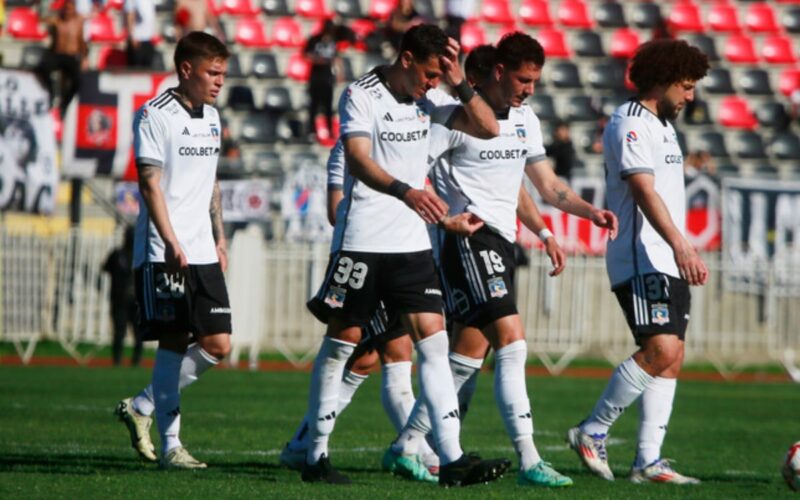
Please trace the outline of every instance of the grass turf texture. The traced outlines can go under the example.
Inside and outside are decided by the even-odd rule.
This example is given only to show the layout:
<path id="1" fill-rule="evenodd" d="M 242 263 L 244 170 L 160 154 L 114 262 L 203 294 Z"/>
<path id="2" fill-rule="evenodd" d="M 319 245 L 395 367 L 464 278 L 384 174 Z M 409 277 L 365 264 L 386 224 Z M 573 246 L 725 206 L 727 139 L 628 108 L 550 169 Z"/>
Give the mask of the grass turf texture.
<path id="1" fill-rule="evenodd" d="M 186 390 L 182 401 L 182 439 L 194 456 L 209 463 L 208 470 L 193 472 L 164 472 L 137 459 L 129 445 L 126 429 L 111 416 L 117 400 L 135 393 L 149 381 L 149 370 L 128 368 L 0 367 L 0 498 L 70 497 L 77 498 L 143 497 L 242 498 L 408 498 L 435 495 L 442 498 L 505 498 L 527 494 L 545 498 L 792 498 L 778 472 L 785 449 L 800 437 L 796 414 L 800 404 L 800 388 L 790 384 L 740 384 L 685 381 L 679 385 L 675 408 L 663 454 L 678 459 L 675 469 L 705 481 L 699 486 L 634 485 L 625 480 L 635 449 L 637 411 L 634 407 L 616 423 L 609 448 L 610 462 L 618 480 L 611 484 L 588 474 L 562 440 L 566 431 L 588 412 L 605 385 L 606 380 L 563 378 L 529 378 L 538 450 L 556 469 L 574 478 L 575 486 L 563 491 L 517 486 L 514 472 L 494 484 L 448 490 L 398 479 L 380 470 L 380 457 L 394 434 L 379 402 L 379 373 L 369 377 L 339 421 L 331 443 L 333 463 L 356 483 L 348 487 L 302 484 L 298 473 L 280 468 L 277 454 L 290 437 L 305 408 L 308 374 L 293 372 L 251 372 L 216 369 L 204 375 L 200 382 Z M 483 373 L 462 432 L 463 448 L 491 457 L 515 458 L 493 400 L 491 374 Z M 158 447 L 155 424 L 152 434 Z"/>

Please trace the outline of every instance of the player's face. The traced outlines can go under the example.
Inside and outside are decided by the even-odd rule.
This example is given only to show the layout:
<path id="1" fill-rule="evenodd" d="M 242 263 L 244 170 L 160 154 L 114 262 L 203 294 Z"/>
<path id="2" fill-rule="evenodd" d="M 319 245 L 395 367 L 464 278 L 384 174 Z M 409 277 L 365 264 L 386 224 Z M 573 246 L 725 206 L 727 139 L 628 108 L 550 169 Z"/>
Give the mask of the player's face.
<path id="1" fill-rule="evenodd" d="M 696 81 L 685 80 L 684 81 L 675 83 L 669 86 L 658 104 L 658 111 L 660 116 L 669 120 L 676 119 L 680 111 L 685 107 L 686 103 L 694 100 Z"/>
<path id="2" fill-rule="evenodd" d="M 442 75 L 441 66 L 439 60 L 439 56 L 433 55 L 423 61 L 416 60 L 412 57 L 408 66 L 407 92 L 414 100 L 419 99 L 424 96 L 427 91 L 438 86 Z"/>
<path id="3" fill-rule="evenodd" d="M 522 105 L 529 96 L 533 95 L 536 84 L 541 77 L 542 68 L 534 63 L 529 61 L 524 61 L 518 69 L 508 71 L 504 70 L 500 79 L 500 83 L 503 90 L 503 95 L 507 104 L 513 107 L 518 107 Z"/>
<path id="4" fill-rule="evenodd" d="M 193 103 L 197 103 L 201 102 L 209 105 L 213 105 L 217 98 L 224 83 L 227 70 L 227 61 L 220 58 L 213 59 L 201 59 L 193 63 L 188 63 L 190 67 L 185 69 L 185 73 L 188 77 L 185 84 L 189 97 Z"/>

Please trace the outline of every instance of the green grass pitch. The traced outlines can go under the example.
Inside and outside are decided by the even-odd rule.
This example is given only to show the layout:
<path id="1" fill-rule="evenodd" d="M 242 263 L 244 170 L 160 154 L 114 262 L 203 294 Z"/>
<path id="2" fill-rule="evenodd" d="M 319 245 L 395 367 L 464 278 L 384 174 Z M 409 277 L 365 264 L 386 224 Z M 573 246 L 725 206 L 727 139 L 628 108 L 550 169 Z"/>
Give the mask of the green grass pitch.
<path id="1" fill-rule="evenodd" d="M 360 389 L 350 407 L 341 415 L 331 443 L 333 464 L 351 476 L 355 484 L 348 487 L 302 484 L 298 474 L 278 466 L 278 451 L 289 438 L 305 409 L 308 373 L 252 372 L 215 369 L 184 392 L 182 403 L 182 440 L 193 453 L 210 464 L 207 470 L 195 472 L 165 472 L 139 461 L 130 447 L 124 427 L 111 416 L 116 402 L 140 389 L 149 380 L 150 370 L 126 368 L 0 367 L 0 498 L 426 498 L 507 498 L 529 496 L 543 498 L 792 498 L 778 472 L 784 451 L 800 437 L 800 387 L 789 384 L 742 384 L 681 381 L 663 455 L 677 459 L 676 470 L 700 477 L 705 483 L 692 487 L 631 484 L 624 480 L 634 453 L 638 410 L 631 408 L 614 427 L 609 448 L 610 462 L 619 480 L 610 484 L 587 474 L 562 440 L 566 430 L 588 412 L 606 380 L 567 378 L 531 378 L 528 385 L 533 405 L 537 447 L 545 458 L 576 481 L 574 487 L 559 491 L 517 486 L 514 473 L 493 484 L 448 490 L 394 478 L 380 470 L 380 457 L 394 434 L 380 404 L 379 374 L 373 374 Z M 490 457 L 515 458 L 492 397 L 492 373 L 483 373 L 461 435 L 465 449 Z"/>

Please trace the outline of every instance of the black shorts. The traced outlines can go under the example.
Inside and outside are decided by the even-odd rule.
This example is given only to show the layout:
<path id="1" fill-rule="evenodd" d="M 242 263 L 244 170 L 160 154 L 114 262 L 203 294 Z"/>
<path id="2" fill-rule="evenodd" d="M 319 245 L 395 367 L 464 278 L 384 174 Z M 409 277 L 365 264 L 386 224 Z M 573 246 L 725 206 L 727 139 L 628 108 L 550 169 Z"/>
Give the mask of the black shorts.
<path id="1" fill-rule="evenodd" d="M 379 345 L 402 336 L 407 333 L 403 327 L 399 316 L 395 315 L 390 318 L 382 301 L 374 312 L 368 324 L 362 333 L 362 338 L 359 345 L 368 351 L 378 349 Z"/>
<path id="2" fill-rule="evenodd" d="M 166 272 L 164 263 L 147 263 L 135 270 L 136 294 L 139 313 L 139 322 L 143 330 L 143 340 L 157 340 L 164 334 L 187 332 L 199 336 L 221 333 L 231 333 L 231 310 L 223 273 L 218 263 L 202 265 L 190 265 L 185 279 L 175 274 L 171 275 Z"/>
<path id="3" fill-rule="evenodd" d="M 660 273 L 654 273 L 635 277 L 629 281 L 613 289 L 622 308 L 637 344 L 641 345 L 641 338 L 660 334 L 674 334 L 684 341 L 690 314 L 691 295 L 687 281 Z"/>
<path id="4" fill-rule="evenodd" d="M 468 238 L 450 233 L 446 235 L 440 258 L 443 283 L 448 311 L 455 321 L 467 326 L 482 328 L 500 318 L 518 313 L 514 289 L 515 258 L 513 245 L 492 230 L 484 227 Z"/>
<path id="5" fill-rule="evenodd" d="M 443 309 L 442 294 L 431 251 L 390 254 L 342 251 L 335 253 L 330 258 L 325 278 L 318 293 L 307 304 L 309 309 L 320 321 L 327 323 L 332 316 L 343 320 L 347 326 L 367 327 L 379 305 L 382 301 L 390 318 L 410 313 L 431 312 L 441 314 Z"/>

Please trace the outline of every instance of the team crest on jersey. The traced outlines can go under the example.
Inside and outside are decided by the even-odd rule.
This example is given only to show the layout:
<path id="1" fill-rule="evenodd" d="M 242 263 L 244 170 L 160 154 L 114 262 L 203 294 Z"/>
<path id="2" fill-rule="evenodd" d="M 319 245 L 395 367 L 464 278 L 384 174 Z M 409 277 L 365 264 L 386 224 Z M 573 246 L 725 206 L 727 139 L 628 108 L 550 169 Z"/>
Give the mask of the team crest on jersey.
<path id="1" fill-rule="evenodd" d="M 210 126 L 210 128 L 212 137 L 217 140 L 219 139 L 219 130 L 216 125 L 217 124 L 214 124 Z"/>
<path id="2" fill-rule="evenodd" d="M 489 289 L 490 296 L 494 298 L 501 298 L 508 294 L 508 290 L 504 281 L 501 277 L 496 277 L 487 281 L 487 285 Z"/>
<path id="3" fill-rule="evenodd" d="M 428 115 L 422 108 L 418 107 L 417 106 L 417 111 L 416 111 L 418 119 L 423 123 L 427 120 L 428 116 Z"/>
<path id="4" fill-rule="evenodd" d="M 522 142 L 525 142 L 527 137 L 526 130 L 523 128 L 519 127 L 517 128 L 516 129 L 516 135 L 518 139 Z"/>
<path id="5" fill-rule="evenodd" d="M 626 135 L 626 142 L 629 143 L 636 143 L 638 140 L 638 136 L 635 131 L 631 130 Z"/>
<path id="6" fill-rule="evenodd" d="M 655 303 L 651 305 L 651 319 L 652 323 L 659 325 L 664 325 L 670 322 L 669 316 L 669 312 L 668 305 L 664 303 Z"/>
<path id="7" fill-rule="evenodd" d="M 324 301 L 326 304 L 332 308 L 341 308 L 344 306 L 344 302 L 347 290 L 343 288 L 331 286 L 326 293 Z"/>

